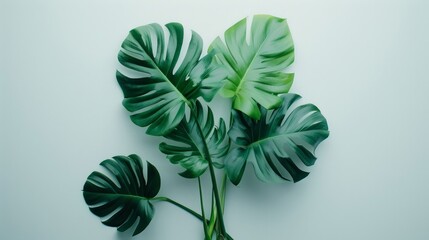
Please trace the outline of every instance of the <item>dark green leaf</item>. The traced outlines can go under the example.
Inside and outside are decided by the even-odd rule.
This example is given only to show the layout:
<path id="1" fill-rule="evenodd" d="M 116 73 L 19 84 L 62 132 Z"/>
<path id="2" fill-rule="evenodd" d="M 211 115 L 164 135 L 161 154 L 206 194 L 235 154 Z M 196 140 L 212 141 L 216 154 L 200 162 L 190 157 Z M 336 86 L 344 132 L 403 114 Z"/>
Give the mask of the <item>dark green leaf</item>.
<path id="1" fill-rule="evenodd" d="M 117 227 L 119 231 L 124 231 L 130 228 L 139 219 L 138 223 L 133 235 L 140 233 L 147 227 L 154 215 L 154 209 L 150 201 L 159 192 L 160 186 L 160 177 L 158 171 L 151 163 L 147 162 L 147 177 L 144 176 L 144 168 L 141 159 L 136 155 L 127 156 L 116 156 L 111 159 L 103 161 L 100 165 L 106 169 L 111 176 L 107 176 L 99 172 L 95 171 L 89 175 L 83 189 L 83 194 L 85 201 L 88 205 L 91 212 L 98 216 L 102 219 L 102 223 L 108 226 Z"/>
<path id="2" fill-rule="evenodd" d="M 233 108 L 242 112 L 254 119 L 258 119 L 262 116 L 258 106 L 258 103 L 267 109 L 272 109 L 281 105 L 281 98 L 277 95 L 288 92 L 293 82 L 293 74 L 284 73 L 283 70 L 293 62 L 294 58 L 294 47 L 291 35 L 286 20 L 268 15 L 255 15 L 251 24 L 250 33 L 246 31 L 247 19 L 243 19 L 227 30 L 224 35 L 224 42 L 219 37 L 211 44 L 210 49 L 217 51 L 217 58 L 219 63 L 227 68 L 228 74 L 227 80 L 220 92 L 224 97 L 233 98 Z M 250 37 L 248 42 L 246 38 L 247 34 Z"/>
<path id="3" fill-rule="evenodd" d="M 199 101 L 197 101 L 193 110 L 188 119 L 184 118 L 178 126 L 171 132 L 164 136 L 168 139 L 179 142 L 175 144 L 160 143 L 160 148 L 161 152 L 165 153 L 170 161 L 175 164 L 179 164 L 186 169 L 181 175 L 190 178 L 197 177 L 204 173 L 208 166 L 208 161 L 206 160 L 210 157 L 213 160 L 221 158 L 227 153 L 229 146 L 225 124 L 221 117 L 218 129 L 214 125 L 214 120 L 213 113 L 209 107 L 205 112 Z"/>
<path id="4" fill-rule="evenodd" d="M 201 96 L 207 101 L 211 100 L 221 85 L 226 75 L 226 71 L 213 62 L 213 52 L 201 59 L 202 45 L 202 38 L 192 30 L 190 42 L 187 46 L 184 41 L 184 27 L 178 23 L 170 23 L 165 26 L 168 36 L 164 32 L 163 27 L 155 23 L 132 29 L 122 44 L 122 48 L 118 55 L 119 61 L 125 69 L 117 71 L 117 79 L 123 91 L 125 98 L 122 105 L 133 114 L 131 118 L 134 123 L 144 127 L 148 126 L 147 133 L 153 135 L 164 135 L 177 126 L 185 115 L 185 105 Z"/>
<path id="5" fill-rule="evenodd" d="M 258 108 L 261 112 L 261 120 L 255 120 L 238 111 L 233 111 L 233 124 L 229 132 L 231 139 L 236 145 L 228 154 L 225 160 L 225 166 L 228 176 L 235 185 L 240 182 L 247 160 L 253 164 L 257 177 L 263 181 L 270 182 L 292 181 L 296 182 L 306 177 L 309 173 L 300 169 L 298 165 L 302 163 L 307 166 L 311 166 L 315 163 L 316 159 L 314 152 L 320 142 L 327 138 L 329 134 L 327 122 L 317 107 L 311 104 L 302 105 L 291 109 L 291 105 L 301 97 L 295 94 L 287 94 L 282 96 L 282 104 L 278 109 L 266 111 L 263 107 Z M 255 158 L 247 158 L 251 150 L 254 154 Z"/>

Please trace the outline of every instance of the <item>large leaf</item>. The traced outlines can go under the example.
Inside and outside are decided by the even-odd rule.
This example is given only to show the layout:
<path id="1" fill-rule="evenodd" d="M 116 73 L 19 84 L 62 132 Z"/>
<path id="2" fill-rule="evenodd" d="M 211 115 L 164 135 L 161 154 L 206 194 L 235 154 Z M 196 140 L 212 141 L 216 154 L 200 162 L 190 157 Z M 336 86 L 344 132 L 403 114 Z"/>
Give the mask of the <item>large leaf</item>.
<path id="1" fill-rule="evenodd" d="M 189 43 L 186 44 L 184 27 L 178 23 L 170 23 L 163 27 L 155 23 L 132 29 L 122 44 L 122 48 L 118 54 L 118 58 L 124 69 L 118 70 L 116 75 L 125 97 L 123 104 L 128 111 L 133 112 L 131 118 L 134 123 L 144 127 L 148 126 L 147 133 L 153 135 L 164 135 L 177 126 L 185 115 L 185 105 L 201 96 L 208 102 L 213 98 L 226 76 L 226 72 L 213 62 L 213 52 L 200 60 L 202 48 L 202 39 L 198 34 L 192 31 Z"/>
<path id="2" fill-rule="evenodd" d="M 308 172 L 300 169 L 299 165 L 304 166 L 310 166 L 314 164 L 316 160 L 314 153 L 316 148 L 320 142 L 327 138 L 329 134 L 327 122 L 317 107 L 312 104 L 306 104 L 294 108 L 290 106 L 301 97 L 295 94 L 287 94 L 282 96 L 282 105 L 277 109 L 268 111 L 261 107 L 260 108 L 262 115 L 259 121 L 250 118 L 241 112 L 233 111 L 233 124 L 229 132 L 231 139 L 236 145 L 227 156 L 225 160 L 225 166 L 228 176 L 234 184 L 238 184 L 242 177 L 247 161 L 251 162 L 258 178 L 266 182 L 299 181 L 308 175 Z M 249 156 L 252 151 L 254 154 L 254 159 Z"/>
<path id="3" fill-rule="evenodd" d="M 170 133 L 165 136 L 166 138 L 177 142 L 176 144 L 168 144 L 164 142 L 160 144 L 160 149 L 163 153 L 167 154 L 167 158 L 174 164 L 179 164 L 187 170 L 179 174 L 183 176 L 191 178 L 199 176 L 204 173 L 208 166 L 208 157 L 213 161 L 226 155 L 229 148 L 229 144 L 224 121 L 221 117 L 218 128 L 215 127 L 213 114 L 210 108 L 205 111 L 198 100 L 193 108 L 194 109 L 193 114 L 190 114 L 189 119 L 184 118 L 180 124 Z"/>
<path id="4" fill-rule="evenodd" d="M 156 196 L 160 188 L 160 177 L 156 168 L 147 161 L 147 177 L 144 176 L 144 168 L 141 159 L 136 155 L 129 156 L 117 156 L 107 160 L 103 161 L 100 165 L 104 167 L 111 176 L 107 176 L 99 172 L 95 171 L 90 174 L 84 185 L 83 194 L 85 200 L 89 207 L 90 211 L 102 219 L 102 223 L 108 226 L 117 227 L 119 231 L 124 231 L 130 228 L 139 219 L 133 235 L 140 233 L 147 227 L 154 215 L 154 209 L 150 199 Z"/>
<path id="5" fill-rule="evenodd" d="M 246 29 L 248 24 L 247 19 L 241 20 L 226 31 L 224 35 L 224 41 L 219 37 L 211 44 L 210 49 L 216 51 L 218 62 L 226 67 L 228 72 L 227 80 L 220 92 L 224 97 L 233 98 L 233 108 L 238 110 L 246 114 L 254 119 L 259 119 L 261 115 L 258 105 L 259 104 L 268 109 L 272 109 L 281 105 L 281 98 L 277 95 L 288 92 L 292 84 L 294 75 L 282 71 L 294 61 L 294 47 L 290 32 L 286 20 L 268 15 L 255 15 L 251 24 L 249 33 Z"/>

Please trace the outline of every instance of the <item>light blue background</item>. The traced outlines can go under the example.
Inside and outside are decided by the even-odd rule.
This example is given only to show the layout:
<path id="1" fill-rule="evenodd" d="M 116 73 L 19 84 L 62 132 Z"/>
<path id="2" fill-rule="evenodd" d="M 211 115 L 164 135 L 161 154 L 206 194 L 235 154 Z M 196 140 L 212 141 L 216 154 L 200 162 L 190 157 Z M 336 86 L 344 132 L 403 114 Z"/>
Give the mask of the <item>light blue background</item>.
<path id="1" fill-rule="evenodd" d="M 294 240 L 429 239 L 429 162 L 427 150 L 429 131 L 428 83 L 429 55 L 429 3 L 423 0 L 357 1 L 325 0 L 278 0 L 155 1 L 107 0 L 77 1 L 45 0 L 1 0 L 0 8 L 0 239 L 11 240 L 41 239 L 84 240 L 102 239 L 109 240 L 130 239 L 130 233 L 117 233 L 115 229 L 103 226 L 97 218 L 89 212 L 82 198 L 81 189 L 88 174 L 98 168 L 98 162 L 113 155 L 136 153 L 153 162 L 160 170 L 163 182 L 161 193 L 199 210 L 197 182 L 177 177 L 180 168 L 170 164 L 157 149 L 160 138 L 147 137 L 142 129 L 132 124 L 121 104 L 122 94 L 115 80 L 116 56 L 121 43 L 131 28 L 154 22 L 164 23 L 177 21 L 196 31 L 204 38 L 206 48 L 214 38 L 243 17 L 257 13 L 265 13 L 287 18 L 295 41 L 296 61 L 290 70 L 296 73 L 292 91 L 301 94 L 305 101 L 315 103 L 327 118 L 331 132 L 329 139 L 321 144 L 317 152 L 318 160 L 309 177 L 297 184 L 267 185 L 256 180 L 252 171 L 247 171 L 240 187 L 229 186 L 225 218 L 228 230 L 236 240 L 271 239 L 287 239 Z M 163 203 L 157 205 L 155 218 L 146 231 L 134 238 L 157 240 L 174 239 L 201 240 L 203 236 L 200 223 L 179 209 Z M 216 99 L 215 110 L 223 115 L 227 101 Z"/>

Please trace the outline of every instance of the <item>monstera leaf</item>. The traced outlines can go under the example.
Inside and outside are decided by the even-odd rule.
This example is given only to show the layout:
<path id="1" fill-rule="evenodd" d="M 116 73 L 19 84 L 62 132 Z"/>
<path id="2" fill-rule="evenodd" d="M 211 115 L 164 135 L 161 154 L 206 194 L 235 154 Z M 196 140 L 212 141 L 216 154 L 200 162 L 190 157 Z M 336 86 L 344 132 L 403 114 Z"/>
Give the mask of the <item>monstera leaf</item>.
<path id="1" fill-rule="evenodd" d="M 228 72 L 227 80 L 220 92 L 224 97 L 233 98 L 233 108 L 242 112 L 254 119 L 258 120 L 261 116 L 258 104 L 262 105 L 265 109 L 271 109 L 280 106 L 282 101 L 278 94 L 288 92 L 292 84 L 294 75 L 281 72 L 294 61 L 294 47 L 289 28 L 285 19 L 275 17 L 266 15 L 257 15 L 253 17 L 249 33 L 246 29 L 247 25 L 247 19 L 243 19 L 227 30 L 224 35 L 224 42 L 219 37 L 211 44 L 210 49 L 217 52 L 217 58 L 218 62 L 226 67 Z M 248 41 L 245 36 L 249 36 Z"/>
<path id="2" fill-rule="evenodd" d="M 311 104 L 307 104 L 296 107 L 292 110 L 291 105 L 301 97 L 295 94 L 287 94 L 282 96 L 282 104 L 278 109 L 268 111 L 260 106 L 261 118 L 259 121 L 252 119 L 240 112 L 234 110 L 233 117 L 233 124 L 229 132 L 230 137 L 236 145 L 227 156 L 225 160 L 225 167 L 230 180 L 235 184 L 239 183 L 243 174 L 248 158 L 253 165 L 257 176 L 261 181 L 271 182 L 279 182 L 287 180 L 296 182 L 306 177 L 309 173 L 300 169 L 297 165 L 310 166 L 314 164 L 316 159 L 314 152 L 319 143 L 329 136 L 327 121 L 317 107 Z M 249 158 L 250 152 L 254 152 L 254 158 Z"/>
<path id="3" fill-rule="evenodd" d="M 160 188 L 160 177 L 158 172 L 153 165 L 147 162 L 147 175 L 145 179 L 142 161 L 137 155 L 131 155 L 129 156 L 117 156 L 107 160 L 103 161 L 100 165 L 108 171 L 110 177 L 99 172 L 95 171 L 89 175 L 83 189 L 83 195 L 85 200 L 89 207 L 90 211 L 101 218 L 103 223 L 108 226 L 117 227 L 119 231 L 124 231 L 130 228 L 139 218 L 138 223 L 133 235 L 135 235 L 143 231 L 150 222 L 154 214 L 154 209 L 150 199 L 156 196 Z"/>
<path id="4" fill-rule="evenodd" d="M 165 153 L 170 161 L 175 164 L 179 164 L 187 170 L 179 174 L 185 177 L 191 178 L 200 176 L 208 168 L 208 159 L 215 160 L 225 156 L 229 148 L 229 144 L 224 121 L 221 117 L 218 129 L 214 125 L 214 118 L 211 109 L 207 107 L 207 111 L 204 110 L 200 102 L 197 101 L 194 108 L 194 114 L 190 114 L 189 119 L 184 118 L 178 126 L 171 132 L 164 136 L 181 144 L 174 144 L 161 143 L 160 148 L 161 152 Z"/>
<path id="5" fill-rule="evenodd" d="M 118 54 L 118 58 L 124 69 L 118 70 L 116 75 L 125 97 L 123 104 L 128 111 L 133 112 L 131 119 L 135 124 L 144 127 L 148 126 L 147 133 L 153 135 L 164 135 L 176 127 L 181 121 L 185 114 L 185 105 L 201 96 L 207 101 L 211 100 L 221 85 L 223 80 L 226 76 L 226 72 L 213 62 L 213 52 L 201 59 L 202 45 L 202 39 L 198 34 L 192 31 L 190 40 L 187 45 L 184 40 L 185 32 L 183 26 L 178 23 L 170 23 L 165 26 L 165 32 L 163 27 L 155 23 L 132 29 L 122 44 L 122 48 Z"/>

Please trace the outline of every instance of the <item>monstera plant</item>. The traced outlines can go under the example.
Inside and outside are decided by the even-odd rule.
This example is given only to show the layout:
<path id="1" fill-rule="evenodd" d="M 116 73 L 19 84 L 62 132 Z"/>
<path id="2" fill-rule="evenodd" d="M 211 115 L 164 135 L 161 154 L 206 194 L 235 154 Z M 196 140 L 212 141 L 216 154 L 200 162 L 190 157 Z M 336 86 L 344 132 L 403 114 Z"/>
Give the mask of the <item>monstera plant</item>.
<path id="1" fill-rule="evenodd" d="M 146 134 L 164 137 L 166 141 L 159 144 L 159 149 L 171 163 L 181 166 L 180 176 L 197 180 L 199 188 L 201 209 L 199 213 L 169 198 L 157 195 L 161 186 L 161 179 L 157 169 L 149 162 L 134 154 L 127 156 L 116 156 L 100 163 L 107 173 L 94 172 L 89 175 L 83 187 L 83 196 L 91 212 L 100 217 L 104 225 L 116 227 L 120 232 L 132 228 L 135 236 L 146 228 L 154 216 L 156 204 L 160 202 L 169 202 L 201 220 L 204 239 L 234 239 L 228 233 L 223 214 L 227 182 L 239 185 L 248 162 L 252 164 L 257 177 L 263 182 L 297 182 L 309 175 L 302 166 L 311 166 L 316 162 L 315 149 L 329 134 L 327 121 L 315 105 L 297 103 L 301 96 L 289 92 L 294 78 L 294 73 L 285 73 L 286 69 L 294 60 L 294 47 L 290 31 L 285 19 L 267 15 L 255 15 L 251 19 L 245 18 L 228 29 L 223 36 L 215 39 L 210 46 L 207 54 L 202 55 L 203 42 L 200 36 L 193 30 L 189 41 L 185 41 L 185 29 L 180 23 L 169 23 L 164 26 L 154 23 L 132 29 L 122 44 L 118 57 L 121 66 L 115 75 L 124 95 L 123 105 L 131 114 L 132 123 L 147 129 Z M 217 93 L 231 100 L 230 118 L 228 122 L 221 118 L 217 120 L 207 103 L 211 101 Z M 212 196 L 210 214 L 206 216 L 200 178 L 204 174 L 210 175 Z M 223 176 L 222 181 L 217 180 L 217 176 Z"/>

